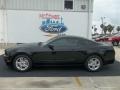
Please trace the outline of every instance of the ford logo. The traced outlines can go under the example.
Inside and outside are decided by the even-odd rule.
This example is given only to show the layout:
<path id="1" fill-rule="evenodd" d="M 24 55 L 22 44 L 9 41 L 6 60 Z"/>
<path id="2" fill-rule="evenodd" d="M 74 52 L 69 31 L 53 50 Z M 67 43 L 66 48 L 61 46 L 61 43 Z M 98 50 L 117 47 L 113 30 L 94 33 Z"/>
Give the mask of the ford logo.
<path id="1" fill-rule="evenodd" d="M 62 33 L 66 31 L 67 29 L 67 28 L 62 21 L 62 18 L 60 23 L 58 20 L 55 21 L 49 18 L 45 19 L 47 20 L 42 21 L 42 25 L 40 26 L 40 30 L 44 31 L 43 32 L 57 34 L 58 33 Z"/>

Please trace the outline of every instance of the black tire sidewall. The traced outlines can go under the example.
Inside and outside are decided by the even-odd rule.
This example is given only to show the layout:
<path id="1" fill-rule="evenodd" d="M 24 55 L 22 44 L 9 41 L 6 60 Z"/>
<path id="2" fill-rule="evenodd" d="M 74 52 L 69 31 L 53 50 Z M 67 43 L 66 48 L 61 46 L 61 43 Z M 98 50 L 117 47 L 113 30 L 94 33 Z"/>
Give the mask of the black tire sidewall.
<path id="1" fill-rule="evenodd" d="M 32 67 L 32 62 L 30 58 L 26 55 L 17 55 L 16 57 L 15 55 L 15 59 L 14 57 L 12 64 L 13 62 L 13 67 L 16 71 L 23 72 L 29 71 Z M 16 66 L 16 60 L 21 57 L 24 57 L 28 59 L 29 65 L 29 67 L 25 70 L 19 70 Z"/>
<path id="2" fill-rule="evenodd" d="M 112 42 L 113 46 L 115 46 L 115 42 L 114 41 Z"/>
<path id="3" fill-rule="evenodd" d="M 119 46 L 119 41 L 117 41 L 117 46 Z"/>
<path id="4" fill-rule="evenodd" d="M 113 46 L 118 46 L 119 45 L 119 41 L 114 41 L 112 42 Z"/>
<path id="5" fill-rule="evenodd" d="M 100 57 L 97 55 L 92 55 L 88 57 L 85 63 L 85 67 L 88 71 L 92 72 L 96 72 L 100 70 L 101 69 L 103 65 L 103 61 L 102 61 L 101 57 Z M 95 70 L 91 70 L 88 66 L 88 61 L 92 58 L 98 58 L 100 62 L 100 67 L 99 68 Z"/>

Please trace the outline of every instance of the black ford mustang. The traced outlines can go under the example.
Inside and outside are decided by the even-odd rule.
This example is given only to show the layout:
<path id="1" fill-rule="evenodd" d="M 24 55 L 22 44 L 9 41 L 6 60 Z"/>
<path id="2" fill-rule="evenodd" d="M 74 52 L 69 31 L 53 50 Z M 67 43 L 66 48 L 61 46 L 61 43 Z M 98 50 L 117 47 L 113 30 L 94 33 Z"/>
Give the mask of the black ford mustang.
<path id="1" fill-rule="evenodd" d="M 98 43 L 84 38 L 72 36 L 58 36 L 60 37 L 55 37 L 51 39 L 46 42 L 40 43 L 24 44 L 16 46 L 17 47 L 7 49 L 5 50 L 4 59 L 7 65 L 14 68 L 15 70 L 20 71 L 27 71 L 31 69 L 32 67 L 33 66 L 37 64 L 42 65 L 79 65 L 84 64 L 88 71 L 96 71 L 100 70 L 102 66 L 108 64 L 112 64 L 115 60 L 115 52 L 112 46 L 110 46 Z"/>

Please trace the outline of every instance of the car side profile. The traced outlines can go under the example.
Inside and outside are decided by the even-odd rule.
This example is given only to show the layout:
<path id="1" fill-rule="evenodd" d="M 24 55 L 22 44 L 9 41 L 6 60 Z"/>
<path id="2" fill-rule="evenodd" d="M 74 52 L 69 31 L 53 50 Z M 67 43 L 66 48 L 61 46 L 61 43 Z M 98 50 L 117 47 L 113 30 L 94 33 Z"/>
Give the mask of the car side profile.
<path id="1" fill-rule="evenodd" d="M 115 34 L 117 35 L 113 35 L 113 36 L 108 38 L 108 41 L 112 43 L 114 46 L 118 46 L 120 42 L 120 33 Z"/>
<path id="2" fill-rule="evenodd" d="M 102 67 L 104 65 L 108 64 L 112 64 L 115 60 L 115 52 L 112 46 L 110 46 L 103 44 L 98 43 L 81 37 L 71 36 L 58 36 L 51 39 L 46 42 L 40 43 L 35 43 L 18 45 L 18 46 L 11 48 L 5 50 L 4 59 L 4 60 L 8 66 L 13 67 L 15 70 L 23 72 L 26 71 L 30 70 L 31 68 L 37 64 L 38 65 L 46 65 L 44 66 L 51 65 L 56 65 L 60 66 L 65 65 L 67 66 L 72 65 L 84 65 L 88 71 L 93 71 L 91 72 L 99 71 Z"/>
<path id="3" fill-rule="evenodd" d="M 120 33 L 118 33 L 114 35 L 109 35 L 111 36 L 108 35 L 98 38 L 97 37 L 95 41 L 99 42 L 103 41 L 101 42 L 109 42 L 113 44 L 113 46 L 118 46 L 120 42 Z"/>

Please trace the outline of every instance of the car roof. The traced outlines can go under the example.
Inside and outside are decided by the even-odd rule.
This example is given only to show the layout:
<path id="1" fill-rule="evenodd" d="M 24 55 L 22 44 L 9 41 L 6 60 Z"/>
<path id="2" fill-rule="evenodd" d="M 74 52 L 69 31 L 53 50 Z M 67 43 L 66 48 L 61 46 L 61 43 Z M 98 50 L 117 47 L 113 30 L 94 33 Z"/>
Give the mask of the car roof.
<path id="1" fill-rule="evenodd" d="M 68 35 L 59 35 L 57 36 L 56 36 L 52 38 L 47 41 L 48 43 L 54 40 L 62 38 L 76 38 L 81 39 L 85 39 L 85 38 L 76 36 Z M 86 39 L 86 40 L 87 40 L 88 39 Z"/>
<path id="2" fill-rule="evenodd" d="M 76 38 L 87 39 L 87 38 L 77 36 L 67 35 L 59 35 L 53 38 L 56 38 L 54 39 L 65 38 Z"/>

